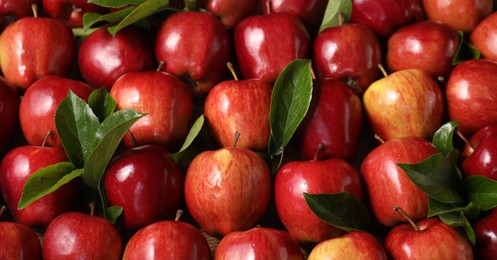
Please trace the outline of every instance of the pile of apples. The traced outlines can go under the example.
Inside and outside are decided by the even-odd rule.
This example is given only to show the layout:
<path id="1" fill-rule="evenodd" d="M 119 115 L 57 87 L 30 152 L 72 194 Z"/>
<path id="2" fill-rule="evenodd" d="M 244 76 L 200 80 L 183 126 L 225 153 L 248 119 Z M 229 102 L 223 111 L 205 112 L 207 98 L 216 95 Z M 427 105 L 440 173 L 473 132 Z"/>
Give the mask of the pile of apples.
<path id="1" fill-rule="evenodd" d="M 493 0 L 275 0 L 138 0 L 6 0 L 0 1 L 0 150 L 0 207 L 0 259 L 321 259 L 342 258 L 371 259 L 496 259 L 497 255 L 497 159 L 497 16 Z M 416 184 L 399 164 L 417 164 L 441 152 L 434 136 L 451 139 L 449 153 L 462 180 L 470 176 L 485 176 L 482 197 L 489 198 L 487 206 L 470 215 L 470 207 L 459 210 L 468 225 L 452 225 L 432 213 L 433 194 Z M 449 132 L 441 132 L 450 123 L 456 128 Z M 428 181 L 425 186 L 439 187 Z"/>

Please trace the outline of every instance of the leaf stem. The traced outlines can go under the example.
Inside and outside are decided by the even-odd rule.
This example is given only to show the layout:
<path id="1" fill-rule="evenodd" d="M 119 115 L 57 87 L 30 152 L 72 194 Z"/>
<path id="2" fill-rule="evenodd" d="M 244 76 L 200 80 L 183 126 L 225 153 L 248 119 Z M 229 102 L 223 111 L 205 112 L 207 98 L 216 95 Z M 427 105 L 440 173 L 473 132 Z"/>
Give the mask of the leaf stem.
<path id="1" fill-rule="evenodd" d="M 107 208 L 106 203 L 105 194 L 103 192 L 102 188 L 102 184 L 100 184 L 97 189 L 101 204 L 103 217 L 106 219 L 107 219 L 106 208 Z"/>

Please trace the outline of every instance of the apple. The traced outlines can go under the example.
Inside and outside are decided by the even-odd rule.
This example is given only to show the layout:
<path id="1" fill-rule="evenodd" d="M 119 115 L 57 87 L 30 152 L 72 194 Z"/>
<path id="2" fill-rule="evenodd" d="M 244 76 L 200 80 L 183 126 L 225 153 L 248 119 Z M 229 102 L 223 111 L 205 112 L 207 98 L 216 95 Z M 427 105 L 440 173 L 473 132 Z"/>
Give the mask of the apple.
<path id="1" fill-rule="evenodd" d="M 299 126 L 296 136 L 297 149 L 301 157 L 307 160 L 313 159 L 317 148 L 320 143 L 324 145 L 325 149 L 318 154 L 318 159 L 337 158 L 348 160 L 352 160 L 356 154 L 362 123 L 363 112 L 360 98 L 344 83 L 336 79 L 327 78 L 329 79 L 317 79 L 314 81 L 313 96 L 310 108 L 306 116 L 303 121 Z"/>
<path id="2" fill-rule="evenodd" d="M 62 148 L 54 147 L 30 146 L 25 145 L 14 148 L 7 153 L 3 158 L 0 168 L 0 189 L 13 217 L 16 222 L 32 227 L 36 226 L 45 227 L 56 217 L 65 212 L 73 210 L 79 206 L 80 184 L 78 179 L 73 180 L 55 191 L 35 201 L 28 206 L 19 211 L 18 207 L 19 201 L 26 181 L 33 173 L 42 168 L 52 165 L 56 163 L 68 161 L 66 154 Z"/>
<path id="3" fill-rule="evenodd" d="M 88 2 L 88 0 L 42 0 L 43 11 L 50 17 L 59 19 L 64 22 L 71 27 L 83 27 L 82 19 L 84 14 L 88 12 L 102 14 L 106 13 L 109 11 L 107 8 L 97 5 Z"/>
<path id="4" fill-rule="evenodd" d="M 38 260 L 42 260 L 42 252 L 40 240 L 35 232 L 27 226 L 19 223 L 2 221 L 0 224 L 0 245 L 0 259 L 15 259 Z M 1 216 L 6 207 L 2 206 L 0 209 L 0 216 Z"/>
<path id="5" fill-rule="evenodd" d="M 13 86 L 22 90 L 26 89 L 37 80 L 47 75 L 67 76 L 70 72 L 72 67 L 76 51 L 76 44 L 74 36 L 70 28 L 60 21 L 50 18 L 46 18 L 24 17 L 9 25 L 2 33 L 0 39 L 0 66 L 7 81 Z"/>
<path id="6" fill-rule="evenodd" d="M 150 71 L 157 67 L 153 50 L 153 42 L 150 40 L 151 36 L 144 28 L 132 25 L 118 31 L 114 37 L 107 31 L 108 27 L 104 26 L 98 29 L 83 39 L 78 51 L 78 65 L 82 78 L 90 85 L 96 88 L 103 87 L 110 89 L 116 80 L 121 76 L 129 72 Z"/>
<path id="7" fill-rule="evenodd" d="M 428 19 L 440 21 L 448 25 L 457 31 L 461 31 L 465 33 L 471 32 L 477 25 L 481 21 L 492 13 L 493 7 L 493 0 L 421 0 L 427 17 Z"/>
<path id="8" fill-rule="evenodd" d="M 262 217 L 268 208 L 271 191 L 271 176 L 265 161 L 256 153 L 250 150 L 233 146 L 214 150 L 203 151 L 195 157 L 188 167 L 184 187 L 184 194 L 187 208 L 193 218 L 207 234 L 223 236 L 234 231 L 241 231 L 253 228 Z"/>
<path id="9" fill-rule="evenodd" d="M 390 71 L 396 71 L 408 69 L 420 69 L 425 71 L 435 78 L 441 77 L 448 78 L 453 67 L 452 62 L 453 58 L 459 47 L 459 37 L 456 31 L 447 25 L 438 21 L 428 20 L 408 25 L 399 29 L 392 34 L 388 40 L 388 44 L 386 56 L 386 62 Z"/>
<path id="10" fill-rule="evenodd" d="M 0 1 L 0 15 L 3 16 L 14 16 L 13 18 L 9 18 L 15 20 L 19 19 L 23 17 L 30 16 L 33 14 L 32 11 L 32 5 L 35 4 L 39 4 L 41 0 L 4 0 Z"/>
<path id="11" fill-rule="evenodd" d="M 2 126 L 0 129 L 0 153 L 3 154 L 7 150 L 9 145 L 11 144 L 14 137 L 18 128 L 18 122 L 19 108 L 21 100 L 16 90 L 8 84 L 4 78 L 0 76 L 0 122 L 2 122 Z"/>
<path id="12" fill-rule="evenodd" d="M 225 65 L 228 61 L 230 53 L 230 37 L 227 30 L 218 18 L 211 14 L 206 12 L 185 11 L 183 12 L 177 12 L 167 17 L 160 25 L 156 33 L 155 46 L 155 54 L 157 61 L 164 63 L 164 71 L 171 73 L 185 80 L 191 88 L 195 96 L 203 96 L 208 93 L 212 87 L 223 80 L 227 71 Z"/>
<path id="13" fill-rule="evenodd" d="M 122 222 L 125 227 L 131 230 L 137 230 L 156 221 L 167 219 L 173 219 L 182 201 L 183 195 L 183 174 L 180 168 L 171 157 L 169 152 L 163 147 L 156 145 L 146 145 L 128 150 L 119 155 L 111 161 L 106 170 L 103 181 L 105 194 L 108 201 L 111 206 L 120 206 L 124 209 L 121 218 Z"/>
<path id="14" fill-rule="evenodd" d="M 228 234 L 222 238 L 217 247 L 215 253 L 214 258 L 218 260 L 227 259 L 245 259 L 249 258 L 258 259 L 298 259 L 303 260 L 304 257 L 296 241 L 285 231 L 267 227 L 256 227 L 246 231 L 235 231 Z"/>
<path id="15" fill-rule="evenodd" d="M 309 255 L 308 260 L 327 259 L 342 259 L 346 258 L 353 259 L 367 259 L 386 260 L 387 258 L 383 245 L 372 235 L 370 233 L 363 231 L 352 231 L 344 235 L 336 238 L 332 238 L 321 242 L 313 248 Z"/>
<path id="16" fill-rule="evenodd" d="M 481 57 L 492 60 L 497 61 L 497 52 L 494 48 L 497 37 L 497 13 L 492 13 L 478 24 L 470 33 L 469 38 L 470 43 L 474 45 L 481 53 Z"/>
<path id="17" fill-rule="evenodd" d="M 465 135 L 471 135 L 479 129 L 485 126 L 497 123 L 497 103 L 494 101 L 497 100 L 497 81 L 493 80 L 497 72 L 497 63 L 486 59 L 479 59 L 466 61 L 459 64 L 454 68 L 448 80 L 445 92 L 445 97 L 448 111 L 449 119 L 460 123 L 458 129 Z"/>
<path id="18" fill-rule="evenodd" d="M 497 236 L 497 210 L 493 209 L 491 213 L 479 219 L 476 223 L 474 229 L 476 237 L 476 241 L 475 252 L 479 259 L 486 260 L 495 259 L 497 255 L 497 240 L 495 239 Z"/>
<path id="19" fill-rule="evenodd" d="M 42 248 L 44 259 L 103 259 L 101 260 L 121 259 L 122 242 L 117 227 L 102 217 L 78 212 L 66 212 L 55 218 L 48 226 L 44 233 Z"/>
<path id="20" fill-rule="evenodd" d="M 431 140 L 432 136 L 441 125 L 444 113 L 444 103 L 443 94 L 437 82 L 425 71 L 418 69 L 408 69 L 394 72 L 376 81 L 368 87 L 364 93 L 363 98 L 363 105 L 366 113 L 375 133 L 384 141 L 399 138 L 411 136 L 417 136 L 426 138 Z"/>
<path id="21" fill-rule="evenodd" d="M 258 0 L 247 0 L 243 1 L 235 0 L 200 0 L 197 4 L 204 8 L 219 18 L 223 24 L 228 30 L 234 28 L 239 21 L 248 16 L 255 14 L 256 10 L 258 6 Z"/>
<path id="22" fill-rule="evenodd" d="M 467 176 L 476 175 L 482 175 L 486 177 L 497 181 L 497 124 L 493 124 L 479 129 L 468 141 L 464 146 L 460 156 L 462 160 L 461 167 L 463 174 Z"/>
<path id="23" fill-rule="evenodd" d="M 361 180 L 357 171 L 352 165 L 341 159 L 330 159 L 321 161 L 316 159 L 304 161 L 291 161 L 282 166 L 277 172 L 274 183 L 274 198 L 276 211 L 282 223 L 286 229 L 299 244 L 315 244 L 327 239 L 344 235 L 343 231 L 326 223 L 317 217 L 306 203 L 303 193 L 317 194 L 328 193 L 348 192 L 358 200 L 362 200 Z"/>
<path id="24" fill-rule="evenodd" d="M 133 109 L 141 113 L 148 114 L 135 122 L 123 140 L 125 147 L 133 147 L 148 144 L 159 144 L 172 150 L 182 144 L 189 130 L 193 109 L 193 100 L 191 91 L 185 83 L 177 77 L 171 74 L 159 71 L 147 71 L 145 72 L 129 72 L 120 77 L 111 88 L 110 95 L 117 101 L 117 110 L 126 109 Z"/>
<path id="25" fill-rule="evenodd" d="M 310 53 L 310 42 L 309 35 L 305 27 L 299 18 L 287 13 L 271 13 L 264 15 L 253 15 L 245 18 L 238 23 L 233 32 L 233 38 L 236 57 L 241 74 L 246 79 L 251 79 L 256 78 L 273 83 L 289 62 L 298 59 L 308 58 Z"/>
<path id="26" fill-rule="evenodd" d="M 127 243 L 124 251 L 123 260 L 142 259 L 145 257 L 148 259 L 211 259 L 211 252 L 208 244 L 205 238 L 198 228 L 187 222 L 167 220 L 163 220 L 151 224 L 141 229 L 134 233 Z"/>
<path id="27" fill-rule="evenodd" d="M 408 216 L 414 220 L 425 218 L 428 212 L 428 195 L 419 188 L 411 181 L 407 175 L 397 164 L 402 163 L 414 164 L 422 161 L 438 151 L 429 141 L 421 137 L 407 137 L 389 140 L 381 144 L 368 153 L 362 162 L 360 169 L 370 202 L 371 208 L 379 223 L 387 227 L 392 227 L 407 220 L 392 209 L 398 205 Z"/>
<path id="28" fill-rule="evenodd" d="M 411 18 L 411 22 L 416 22 L 426 20 L 426 15 L 424 9 L 422 5 L 421 0 L 403 0 L 407 3 L 405 3 L 410 13 Z"/>
<path id="29" fill-rule="evenodd" d="M 361 93 L 372 83 L 378 79 L 380 71 L 377 65 L 381 63 L 382 59 L 382 53 L 380 43 L 378 39 L 371 29 L 363 25 L 355 24 L 345 24 L 340 26 L 327 28 L 318 34 L 313 43 L 313 61 L 316 72 L 318 78 L 336 78 L 344 81 L 351 85 Z"/>
<path id="30" fill-rule="evenodd" d="M 73 91 L 75 94 L 84 100 L 87 100 L 93 89 L 85 83 L 80 81 L 68 78 L 64 78 L 57 76 L 45 76 L 34 83 L 26 90 L 20 103 L 19 112 L 19 118 L 21 129 L 28 144 L 40 146 L 43 145 L 50 146 L 63 147 L 55 125 L 55 114 L 58 107 L 62 100 L 67 97 L 69 90 Z"/>

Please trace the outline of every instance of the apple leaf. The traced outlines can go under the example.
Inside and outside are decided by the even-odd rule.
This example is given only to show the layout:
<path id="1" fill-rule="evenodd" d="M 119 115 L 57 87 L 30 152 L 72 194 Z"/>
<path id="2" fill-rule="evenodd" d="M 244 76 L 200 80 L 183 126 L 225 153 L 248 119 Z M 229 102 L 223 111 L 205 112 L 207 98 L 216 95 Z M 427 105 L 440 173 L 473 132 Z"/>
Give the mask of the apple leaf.
<path id="1" fill-rule="evenodd" d="M 459 124 L 458 122 L 454 121 L 450 121 L 441 126 L 435 133 L 432 140 L 432 144 L 446 157 L 450 155 L 454 154 L 453 138 L 456 128 Z"/>
<path id="2" fill-rule="evenodd" d="M 188 134 L 182 146 L 179 151 L 171 155 L 172 158 L 177 162 L 181 160 L 185 154 L 186 151 L 191 145 L 202 129 L 204 124 L 204 116 L 202 113 L 196 120 L 190 129 Z"/>
<path id="3" fill-rule="evenodd" d="M 120 206 L 112 206 L 106 208 L 106 219 L 114 225 L 118 217 L 122 214 L 123 210 L 124 209 Z"/>
<path id="4" fill-rule="evenodd" d="M 83 172 L 81 169 L 76 169 L 76 166 L 70 162 L 61 162 L 43 168 L 38 170 L 28 178 L 24 186 L 18 206 L 19 211 L 33 202 L 44 196 L 53 192 L 65 184 L 76 178 L 81 176 Z"/>
<path id="5" fill-rule="evenodd" d="M 362 203 L 353 196 L 346 192 L 339 192 L 341 193 L 329 194 L 314 194 L 302 193 L 308 205 L 316 216 L 328 224 L 348 232 L 356 230 L 367 230 L 371 225 L 371 215 Z"/>
<path id="6" fill-rule="evenodd" d="M 96 24 L 102 22 L 107 22 L 111 24 L 115 24 L 119 22 L 125 18 L 125 17 L 131 13 L 134 8 L 134 6 L 129 6 L 118 11 L 112 12 L 105 14 L 101 14 L 89 12 L 85 13 L 82 18 L 83 28 L 87 30 Z"/>
<path id="7" fill-rule="evenodd" d="M 464 61 L 474 59 L 479 59 L 481 55 L 481 54 L 477 48 L 473 45 L 468 42 L 464 39 L 464 34 L 462 31 L 458 31 L 459 37 L 459 46 L 452 60 L 452 63 L 454 66 Z"/>
<path id="8" fill-rule="evenodd" d="M 88 104 L 93 112 L 99 120 L 99 122 L 103 122 L 104 119 L 111 115 L 114 111 L 116 107 L 117 103 L 110 95 L 106 88 L 100 88 L 100 89 L 93 90 L 88 99 Z"/>
<path id="9" fill-rule="evenodd" d="M 352 11 L 352 0 L 338 0 L 336 1 L 329 1 L 327 5 L 321 25 L 319 31 L 320 32 L 326 29 L 326 28 L 338 26 L 347 22 L 351 19 Z"/>
<path id="10" fill-rule="evenodd" d="M 497 182 L 484 176 L 475 175 L 466 177 L 463 181 L 463 187 L 467 195 L 471 201 L 479 210 L 484 211 L 492 209 L 497 206 Z"/>
<path id="11" fill-rule="evenodd" d="M 138 5 L 148 0 L 88 0 L 88 3 L 90 3 L 104 7 L 111 8 L 120 8 L 129 5 Z"/>
<path id="12" fill-rule="evenodd" d="M 312 96 L 313 83 L 311 71 L 311 61 L 304 59 L 298 59 L 289 63 L 278 77 L 274 85 L 271 98 L 270 113 L 270 120 L 271 136 L 269 142 L 269 155 L 275 156 L 283 153 L 284 148 L 288 143 L 305 116 L 309 108 Z"/>
<path id="13" fill-rule="evenodd" d="M 441 221 L 450 226 L 455 227 L 462 227 L 464 230 L 468 239 L 472 245 L 475 245 L 475 232 L 463 211 L 458 211 L 460 212 L 453 212 L 440 215 L 439 214 L 439 218 L 442 220 Z"/>
<path id="14" fill-rule="evenodd" d="M 444 214 L 455 212 L 463 211 L 467 211 L 471 210 L 474 206 L 473 202 L 469 202 L 466 206 L 464 203 L 444 203 L 436 200 L 431 197 L 429 197 L 429 212 L 427 216 L 428 218 Z"/>

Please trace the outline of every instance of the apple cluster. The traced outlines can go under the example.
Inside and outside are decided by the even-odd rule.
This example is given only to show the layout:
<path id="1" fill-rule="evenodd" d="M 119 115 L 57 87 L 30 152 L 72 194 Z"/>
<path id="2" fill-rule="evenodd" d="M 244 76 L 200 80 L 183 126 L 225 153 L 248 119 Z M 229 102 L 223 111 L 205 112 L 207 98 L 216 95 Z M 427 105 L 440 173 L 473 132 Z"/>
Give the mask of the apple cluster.
<path id="1" fill-rule="evenodd" d="M 431 214 L 432 197 L 406 174 L 399 164 L 417 164 L 440 153 L 432 139 L 446 122 L 458 122 L 454 144 L 461 152 L 454 155 L 461 178 L 480 175 L 497 182 L 497 107 L 497 11 L 493 0 L 282 0 L 143 0 L 139 1 L 71 0 L 4 0 L 0 2 L 0 157 L 0 206 L 5 205 L 0 212 L 0 259 L 322 259 L 341 258 L 364 259 L 493 259 L 497 258 L 497 210 L 487 209 L 471 220 L 476 240 L 467 237 L 467 230 Z M 298 88 L 306 84 L 305 77 L 287 68 L 295 61 L 304 61 L 310 73 L 312 90 L 307 97 Z M 281 147 L 271 147 L 277 133 L 273 125 L 296 129 Z M 307 101 L 308 107 L 300 121 L 294 113 Z M 103 176 L 92 183 L 87 174 L 101 171 Z M 135 119 L 124 119 L 129 111 L 140 113 Z M 363 212 L 372 212 L 372 221 L 366 221 Z M 491 196 L 497 199 L 497 188 L 494 184 Z M 277 84 L 288 91 L 275 91 Z M 80 140 L 71 146 L 65 140 Z"/>

